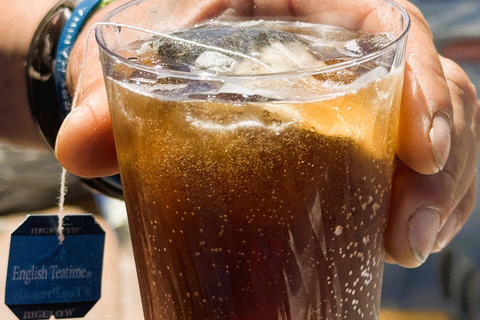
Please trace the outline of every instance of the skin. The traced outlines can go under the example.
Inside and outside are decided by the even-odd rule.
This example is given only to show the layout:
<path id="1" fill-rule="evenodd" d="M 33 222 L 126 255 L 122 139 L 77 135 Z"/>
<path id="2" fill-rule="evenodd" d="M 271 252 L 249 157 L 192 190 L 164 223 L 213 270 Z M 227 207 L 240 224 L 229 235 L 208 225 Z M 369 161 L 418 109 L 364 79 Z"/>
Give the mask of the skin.
<path id="1" fill-rule="evenodd" d="M 434 47 L 431 33 L 425 20 L 420 11 L 407 1 L 399 0 L 411 16 L 412 22 L 407 49 L 405 76 L 397 153 L 400 161 L 394 176 L 391 207 L 386 235 L 387 261 L 407 267 L 415 267 L 423 263 L 429 254 L 441 250 L 464 225 L 474 206 L 476 191 L 476 166 L 479 146 L 480 106 L 474 86 L 460 67 L 451 60 L 439 56 Z M 88 31 L 84 31 L 77 41 L 71 54 L 67 75 L 71 91 L 75 96 L 75 108 L 65 120 L 59 133 L 56 146 L 56 155 L 66 169 L 79 176 L 92 177 L 110 175 L 118 172 L 117 162 L 101 69 L 98 59 L 98 50 L 93 35 L 85 52 Z M 315 0 L 230 0 L 206 0 L 197 2 L 194 10 L 184 10 L 180 21 L 190 22 L 200 20 L 231 5 L 242 11 L 258 16 L 277 14 L 320 16 Z M 347 20 L 355 24 L 364 22 L 364 28 L 379 22 L 374 4 L 367 0 L 357 15 L 341 20 L 342 6 L 352 5 L 350 0 L 338 0 L 331 3 L 332 9 L 341 14 L 325 16 L 333 22 Z M 91 20 L 89 26 L 100 19 L 108 11 L 126 1 L 118 0 L 110 6 L 96 14 Z M 86 51 L 87 57 L 80 85 L 78 81 Z M 186 7 L 187 1 L 172 2 L 173 6 Z"/>
<path id="2" fill-rule="evenodd" d="M 34 33 L 41 20 L 57 0 L 30 1 L 26 0 L 15 1 L 0 0 L 0 4 L 3 9 L 0 21 L 0 33 L 1 37 L 0 48 L 0 92 L 0 140 L 35 148 L 44 148 L 43 142 L 39 135 L 32 118 L 28 103 L 25 74 L 25 61 L 29 46 Z M 30 8 L 28 13 L 24 12 L 26 7 Z"/>

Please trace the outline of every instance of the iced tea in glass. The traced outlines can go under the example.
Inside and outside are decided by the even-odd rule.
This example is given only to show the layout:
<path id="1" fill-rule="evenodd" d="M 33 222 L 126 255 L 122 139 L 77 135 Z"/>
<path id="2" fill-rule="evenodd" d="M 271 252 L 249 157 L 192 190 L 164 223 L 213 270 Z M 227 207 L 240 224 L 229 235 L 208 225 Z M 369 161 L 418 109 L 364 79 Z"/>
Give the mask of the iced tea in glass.
<path id="1" fill-rule="evenodd" d="M 406 12 L 391 1 L 369 1 L 375 8 L 366 18 L 357 12 L 366 9 L 354 4 L 340 9 L 342 1 L 318 1 L 317 13 L 291 16 L 277 14 L 255 16 L 255 10 L 244 11 L 225 3 L 213 14 L 192 17 L 186 7 L 159 0 L 134 2 L 111 13 L 105 20 L 113 25 L 102 25 L 97 30 L 123 187 L 127 208 L 144 311 L 146 319 L 236 319 L 240 320 L 313 319 L 378 319 L 384 256 L 384 238 L 395 159 L 398 119 L 402 87 L 405 44 L 409 21 Z M 191 8 L 202 8 L 192 1 Z"/>

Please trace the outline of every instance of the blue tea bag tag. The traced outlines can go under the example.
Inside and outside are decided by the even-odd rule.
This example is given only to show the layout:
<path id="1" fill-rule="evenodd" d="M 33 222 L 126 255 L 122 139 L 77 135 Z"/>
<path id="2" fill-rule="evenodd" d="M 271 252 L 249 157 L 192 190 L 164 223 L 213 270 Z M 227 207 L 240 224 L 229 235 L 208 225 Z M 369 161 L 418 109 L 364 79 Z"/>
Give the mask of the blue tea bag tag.
<path id="1" fill-rule="evenodd" d="M 20 227 L 12 233 L 6 282 L 5 303 L 19 319 L 79 318 L 84 316 L 100 298 L 101 292 L 101 281 L 105 233 L 95 220 L 93 216 L 89 214 L 83 215 L 68 215 L 64 217 L 63 227 L 64 241 L 60 242 L 58 233 L 59 221 L 57 215 L 29 215 Z"/>

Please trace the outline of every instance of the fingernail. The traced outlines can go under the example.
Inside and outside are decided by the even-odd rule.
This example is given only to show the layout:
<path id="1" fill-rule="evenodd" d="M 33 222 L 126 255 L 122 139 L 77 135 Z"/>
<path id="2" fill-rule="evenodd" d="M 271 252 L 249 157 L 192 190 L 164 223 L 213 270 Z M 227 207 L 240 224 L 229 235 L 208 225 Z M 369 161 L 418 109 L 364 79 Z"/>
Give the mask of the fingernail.
<path id="1" fill-rule="evenodd" d="M 439 232 L 436 239 L 436 246 L 440 248 L 444 248 L 453 235 L 455 231 L 457 223 L 457 215 L 456 213 L 452 213 L 447 220 Z"/>
<path id="2" fill-rule="evenodd" d="M 450 123 L 448 118 L 446 114 L 442 112 L 437 112 L 434 116 L 432 126 L 429 134 L 435 159 L 437 165 L 439 170 L 442 170 L 446 163 L 447 159 L 449 155 L 451 144 L 451 132 Z"/>
<path id="3" fill-rule="evenodd" d="M 424 262 L 432 250 L 436 240 L 440 227 L 440 213 L 437 209 L 431 208 L 420 208 L 413 214 L 408 223 L 409 240 L 416 259 L 420 264 Z"/>

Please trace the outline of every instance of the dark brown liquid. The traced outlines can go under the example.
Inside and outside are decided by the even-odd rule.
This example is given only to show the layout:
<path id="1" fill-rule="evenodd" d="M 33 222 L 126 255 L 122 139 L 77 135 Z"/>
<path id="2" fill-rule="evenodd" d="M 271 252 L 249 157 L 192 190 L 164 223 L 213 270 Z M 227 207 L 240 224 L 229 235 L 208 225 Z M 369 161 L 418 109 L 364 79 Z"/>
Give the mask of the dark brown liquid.
<path id="1" fill-rule="evenodd" d="M 240 319 L 244 320 L 309 319 L 374 319 L 378 317 L 384 254 L 383 237 L 389 201 L 393 158 L 392 135 L 377 145 L 389 145 L 382 159 L 350 137 L 327 136 L 299 122 L 281 122 L 264 110 L 256 120 L 241 110 L 261 107 L 261 104 L 240 106 L 209 102 L 166 102 L 130 91 L 108 79 L 108 87 L 116 141 L 146 319 Z"/>

